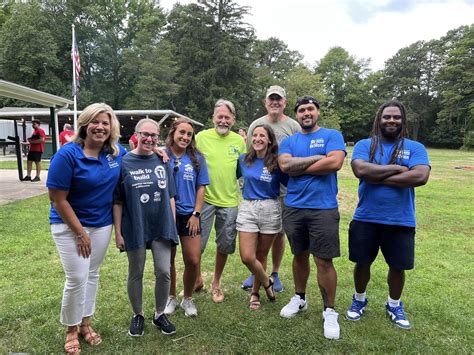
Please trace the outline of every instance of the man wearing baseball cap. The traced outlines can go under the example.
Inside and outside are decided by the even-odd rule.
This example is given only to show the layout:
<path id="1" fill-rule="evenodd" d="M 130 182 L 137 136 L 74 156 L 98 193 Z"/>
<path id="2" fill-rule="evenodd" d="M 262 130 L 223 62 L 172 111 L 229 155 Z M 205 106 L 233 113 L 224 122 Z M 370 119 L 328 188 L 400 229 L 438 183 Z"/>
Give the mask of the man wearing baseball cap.
<path id="1" fill-rule="evenodd" d="M 329 339 L 340 339 L 340 328 L 338 322 L 338 313 L 334 310 L 337 280 L 337 276 L 332 259 L 340 256 L 339 233 L 339 215 L 337 197 L 337 171 L 341 169 L 346 154 L 344 141 L 341 133 L 336 130 L 319 127 L 317 121 L 320 115 L 320 104 L 313 96 L 303 96 L 298 99 L 294 108 L 297 120 L 303 131 L 283 140 L 279 149 L 279 162 L 281 170 L 290 175 L 287 194 L 284 200 L 283 225 L 293 253 L 293 274 L 295 289 L 295 294 L 279 314 L 283 317 L 290 318 L 307 309 L 306 287 L 310 272 L 310 264 L 309 257 L 311 253 L 317 268 L 317 280 L 323 301 L 324 336 Z"/>
<path id="2" fill-rule="evenodd" d="M 247 150 L 250 149 L 254 127 L 263 124 L 270 126 L 273 130 L 277 139 L 279 145 L 284 138 L 292 135 L 297 132 L 301 131 L 299 124 L 293 119 L 284 114 L 284 110 L 287 104 L 285 89 L 277 85 L 273 85 L 268 88 L 263 103 L 267 111 L 267 115 L 259 118 L 252 122 L 248 130 L 247 138 Z M 284 255 L 285 244 L 284 234 L 282 230 L 276 237 L 272 246 L 272 271 L 271 275 L 274 281 L 274 290 L 277 292 L 282 292 L 284 288 L 280 280 L 278 272 Z M 242 284 L 242 289 L 251 289 L 253 284 L 253 275 L 250 275 Z M 286 194 L 286 188 L 281 185 L 280 198 L 283 198 Z"/>

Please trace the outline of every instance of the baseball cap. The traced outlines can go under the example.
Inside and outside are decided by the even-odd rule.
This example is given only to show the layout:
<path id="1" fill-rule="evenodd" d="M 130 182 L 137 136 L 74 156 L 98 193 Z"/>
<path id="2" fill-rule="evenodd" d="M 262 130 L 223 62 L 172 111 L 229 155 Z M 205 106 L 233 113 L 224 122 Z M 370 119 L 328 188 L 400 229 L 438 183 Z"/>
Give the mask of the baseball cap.
<path id="1" fill-rule="evenodd" d="M 294 109 L 294 112 L 296 112 L 299 106 L 306 104 L 313 103 L 319 110 L 320 106 L 319 101 L 315 98 L 313 96 L 305 95 L 306 96 L 299 97 L 296 102 Z"/>
<path id="2" fill-rule="evenodd" d="M 281 86 L 273 85 L 274 86 L 270 86 L 266 93 L 266 98 L 273 94 L 276 94 L 283 98 L 286 98 L 286 91 Z"/>

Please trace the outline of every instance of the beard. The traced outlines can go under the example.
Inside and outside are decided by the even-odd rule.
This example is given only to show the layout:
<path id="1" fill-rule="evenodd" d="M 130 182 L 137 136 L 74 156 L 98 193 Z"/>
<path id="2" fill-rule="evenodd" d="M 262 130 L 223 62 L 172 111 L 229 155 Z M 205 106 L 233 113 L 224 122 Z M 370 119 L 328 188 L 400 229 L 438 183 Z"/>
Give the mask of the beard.
<path id="1" fill-rule="evenodd" d="M 312 120 L 310 124 L 305 124 L 302 122 L 304 121 L 300 122 L 300 127 L 301 125 L 302 130 L 310 130 L 314 128 L 316 126 L 317 122 L 318 121 Z"/>
<path id="2" fill-rule="evenodd" d="M 391 139 L 399 137 L 400 134 L 402 130 L 402 127 L 400 126 L 394 131 L 387 131 L 385 127 L 381 127 L 381 132 L 382 136 L 386 138 Z"/>
<path id="3" fill-rule="evenodd" d="M 228 134 L 230 130 L 230 127 L 215 126 L 215 128 L 218 134 L 223 136 Z"/>

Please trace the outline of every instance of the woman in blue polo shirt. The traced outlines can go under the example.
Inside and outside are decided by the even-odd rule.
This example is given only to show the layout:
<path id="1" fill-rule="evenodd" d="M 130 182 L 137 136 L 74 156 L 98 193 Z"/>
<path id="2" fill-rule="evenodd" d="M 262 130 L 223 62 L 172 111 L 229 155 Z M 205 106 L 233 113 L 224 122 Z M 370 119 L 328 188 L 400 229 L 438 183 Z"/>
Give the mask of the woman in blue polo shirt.
<path id="1" fill-rule="evenodd" d="M 280 183 L 286 183 L 285 175 L 280 172 L 278 165 L 278 144 L 272 128 L 266 125 L 256 125 L 250 138 L 252 144 L 248 152 L 239 156 L 239 161 L 237 175 L 244 177 L 243 200 L 239 206 L 236 228 L 239 232 L 240 253 L 242 261 L 255 276 L 249 306 L 252 311 L 260 308 L 260 302 L 259 289 L 262 284 L 269 300 L 274 302 L 275 298 L 272 278 L 268 276 L 265 269 L 267 255 L 275 237 L 281 230 L 281 207 L 278 199 L 280 192 Z"/>
<path id="2" fill-rule="evenodd" d="M 200 214 L 204 200 L 205 188 L 210 182 L 206 162 L 203 156 L 196 147 L 194 127 L 191 122 L 181 119 L 173 122 L 166 140 L 166 144 L 171 166 L 173 167 L 177 192 L 176 203 L 176 224 L 181 243 L 184 265 L 183 279 L 184 291 L 184 296 L 180 305 L 186 316 L 197 316 L 197 311 L 192 296 L 193 290 L 202 288 L 204 280 L 198 280 L 200 273 L 201 249 L 201 235 Z M 170 293 L 165 311 L 166 315 L 174 313 L 177 305 L 176 292 L 176 273 L 175 264 L 176 248 L 173 248 L 171 262 L 171 282 Z"/>
<path id="3" fill-rule="evenodd" d="M 89 345 L 95 346 L 101 343 L 101 336 L 91 328 L 91 317 L 95 311 L 96 297 L 98 286 L 99 270 L 106 253 L 112 230 L 112 204 L 113 192 L 118 179 L 122 157 L 126 152 L 118 143 L 120 125 L 111 107 L 102 103 L 95 103 L 85 108 L 78 119 L 78 130 L 71 143 L 64 146 L 53 156 L 48 174 L 47 185 L 51 202 L 50 219 L 52 235 L 57 247 L 63 265 L 66 278 L 63 294 L 60 322 L 68 326 L 65 347 L 66 353 L 78 353 L 82 350 L 77 336 L 82 336 Z"/>

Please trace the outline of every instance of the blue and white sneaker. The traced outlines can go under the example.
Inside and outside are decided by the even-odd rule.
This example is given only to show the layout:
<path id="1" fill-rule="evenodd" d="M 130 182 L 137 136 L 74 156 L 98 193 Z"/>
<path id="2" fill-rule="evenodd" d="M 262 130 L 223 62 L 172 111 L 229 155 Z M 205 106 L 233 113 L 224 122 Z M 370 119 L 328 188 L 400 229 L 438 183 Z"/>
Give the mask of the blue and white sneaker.
<path id="1" fill-rule="evenodd" d="M 243 290 L 247 290 L 252 288 L 253 286 L 254 276 L 253 274 L 249 274 L 251 275 L 243 282 L 241 287 Z"/>
<path id="2" fill-rule="evenodd" d="M 274 291 L 279 293 L 284 291 L 284 288 L 282 284 L 277 272 L 272 272 L 271 275 L 272 279 L 273 277 L 274 285 Z"/>
<path id="3" fill-rule="evenodd" d="M 346 319 L 353 321 L 359 321 L 362 316 L 368 303 L 367 297 L 364 301 L 360 301 L 355 298 L 355 295 L 353 295 L 351 307 L 347 310 L 346 315 Z"/>
<path id="4" fill-rule="evenodd" d="M 401 328 L 407 330 L 411 329 L 411 325 L 409 321 L 407 319 L 405 313 L 403 309 L 403 302 L 400 301 L 400 305 L 397 307 L 390 307 L 390 306 L 387 301 L 386 306 L 387 314 L 395 324 L 396 325 Z"/>

